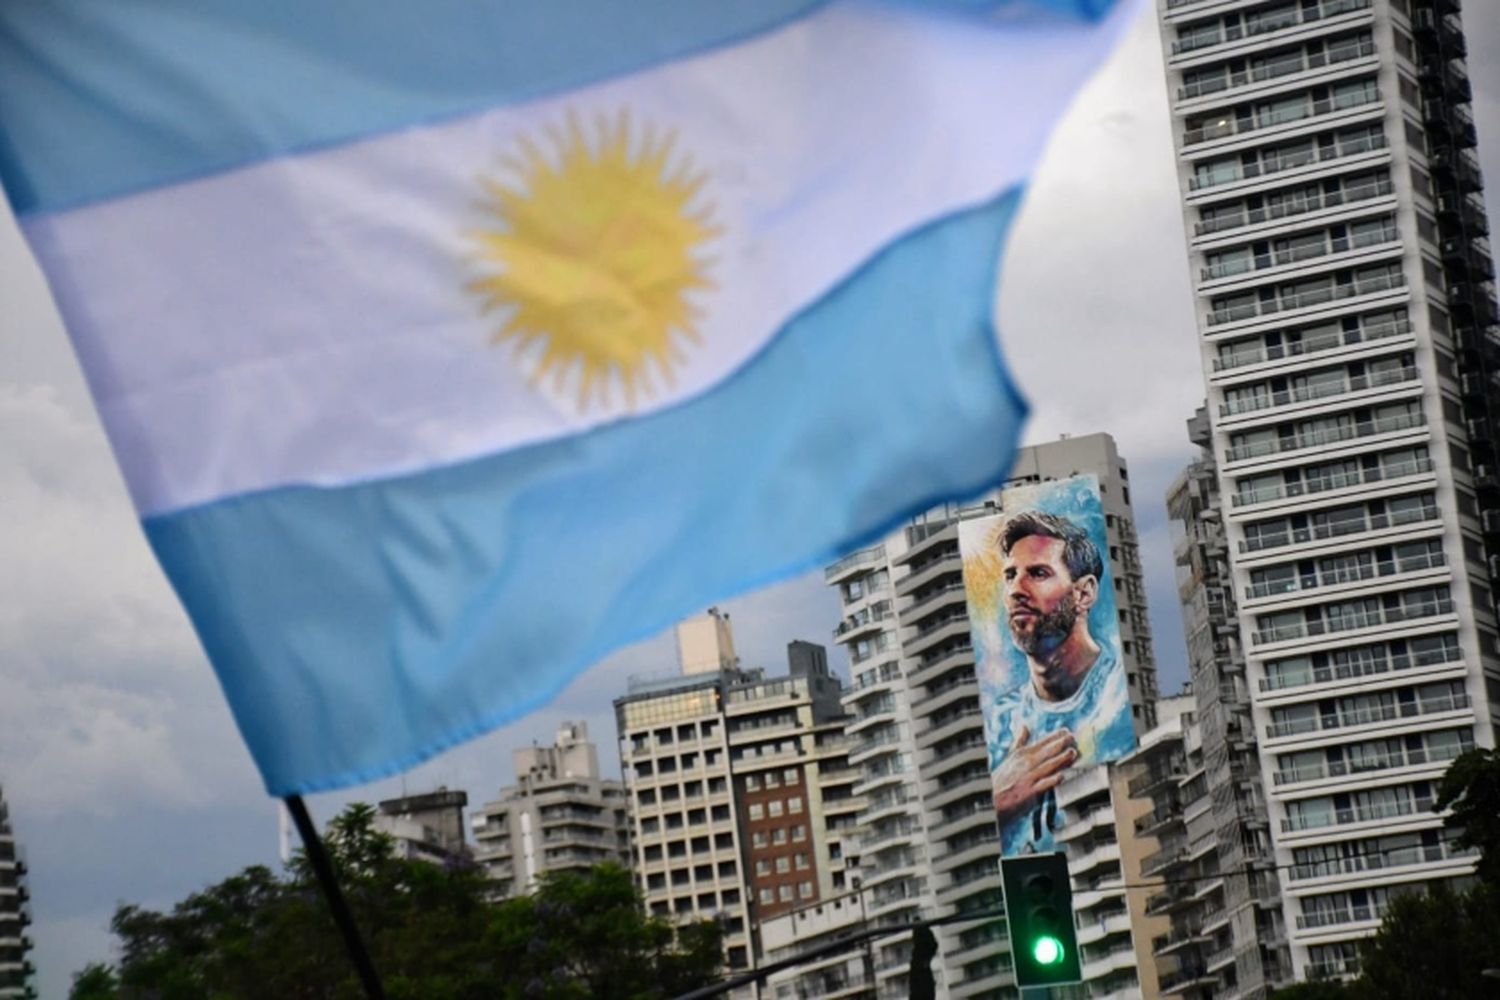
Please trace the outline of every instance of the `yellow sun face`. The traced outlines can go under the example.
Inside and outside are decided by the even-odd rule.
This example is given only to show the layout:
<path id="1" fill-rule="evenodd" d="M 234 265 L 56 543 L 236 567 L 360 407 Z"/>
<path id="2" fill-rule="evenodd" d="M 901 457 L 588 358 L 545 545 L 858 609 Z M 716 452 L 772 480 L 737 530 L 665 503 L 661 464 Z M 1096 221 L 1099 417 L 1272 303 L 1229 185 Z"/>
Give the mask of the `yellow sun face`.
<path id="1" fill-rule="evenodd" d="M 549 130 L 550 155 L 525 137 L 519 143 L 520 155 L 504 161 L 513 176 L 502 182 L 485 178 L 483 208 L 496 224 L 474 234 L 486 272 L 468 286 L 483 297 L 483 308 L 503 316 L 492 341 L 509 342 L 536 382 L 548 376 L 559 393 L 574 385 L 580 410 L 596 400 L 608 404 L 612 385 L 619 386 L 629 407 L 640 392 L 651 394 L 655 376 L 671 384 L 674 368 L 683 361 L 682 343 L 700 340 L 690 293 L 711 287 L 700 255 L 704 243 L 717 234 L 709 205 L 697 203 L 706 176 L 694 172 L 686 157 L 674 157 L 674 136 L 645 128 L 637 141 L 624 112 L 611 121 L 600 119 L 588 135 L 575 115 L 568 114 L 565 129 Z"/>

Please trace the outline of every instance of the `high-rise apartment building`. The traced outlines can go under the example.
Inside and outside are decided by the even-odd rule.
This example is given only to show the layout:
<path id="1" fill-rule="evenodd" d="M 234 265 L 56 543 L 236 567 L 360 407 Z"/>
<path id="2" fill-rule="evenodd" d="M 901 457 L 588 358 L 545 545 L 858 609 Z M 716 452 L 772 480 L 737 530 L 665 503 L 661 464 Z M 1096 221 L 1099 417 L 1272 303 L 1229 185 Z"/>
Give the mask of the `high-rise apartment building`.
<path id="1" fill-rule="evenodd" d="M 26 883 L 26 864 L 19 851 L 10 822 L 7 804 L 0 793 L 0 1000 L 18 1000 L 34 998 L 36 993 L 31 981 L 34 969 L 28 955 L 33 944 L 25 931 L 31 920 Z"/>
<path id="2" fill-rule="evenodd" d="M 484 867 L 497 895 L 501 897 L 534 891 L 540 876 L 549 872 L 585 870 L 604 861 L 628 865 L 628 824 L 623 783 L 601 777 L 597 747 L 589 738 L 587 722 L 564 722 L 558 727 L 553 745 L 521 747 L 512 751 L 516 783 L 500 789 L 499 798 L 474 812 L 471 825 L 475 843 L 475 860 Z"/>
<path id="3" fill-rule="evenodd" d="M 375 819 L 375 828 L 394 838 L 396 852 L 403 858 L 441 864 L 470 859 L 470 852 L 466 841 L 463 813 L 468 801 L 466 792 L 442 787 L 431 792 L 399 797 L 379 802 Z"/>
<path id="4" fill-rule="evenodd" d="M 663 677 L 631 680 L 627 694 L 614 702 L 632 824 L 632 859 L 650 912 L 666 916 L 719 919 L 724 923 L 727 960 L 731 969 L 747 968 L 759 951 L 754 928 L 765 919 L 834 894 L 845 877 L 843 845 L 848 816 L 855 807 L 841 720 L 841 683 L 829 671 L 824 648 L 804 641 L 788 645 L 789 674 L 775 678 L 737 665 L 727 617 L 714 611 L 684 623 L 678 633 L 683 672 Z M 824 793 L 834 800 L 825 810 Z"/>
<path id="5" fill-rule="evenodd" d="M 1293 979 L 1354 971 L 1357 939 L 1374 931 L 1392 893 L 1469 873 L 1472 861 L 1453 851 L 1430 804 L 1447 761 L 1470 745 L 1492 745 L 1500 688 L 1494 596 L 1500 497 L 1494 420 L 1500 338 L 1464 61 L 1464 39 L 1455 0 L 1158 0 L 1212 429 L 1253 725 L 1259 748 Z"/>
<path id="6" fill-rule="evenodd" d="M 878 544 L 853 553 L 825 568 L 825 581 L 840 593 L 844 616 L 834 634 L 850 655 L 852 684 L 843 701 L 848 712 L 849 762 L 861 769 L 860 874 L 866 920 L 875 925 L 1001 906 L 998 838 L 957 537 L 959 520 L 996 513 L 1003 507 L 1003 488 L 973 503 L 932 509 Z M 1068 852 L 1078 900 L 1088 997 L 1130 990 L 1135 966 L 1121 880 L 1108 776 L 1100 769 L 1071 778 L 1058 788 L 1058 801 L 1071 821 L 1058 835 Z M 1096 434 L 1020 450 L 1008 487 L 1092 472 L 1100 480 L 1109 534 L 1111 570 L 1117 583 L 1124 657 L 1139 733 L 1152 726 L 1156 691 L 1155 669 L 1126 469 L 1108 435 Z M 1003 922 L 986 920 L 940 928 L 938 978 L 942 995 L 957 998 L 1010 995 L 1012 978 Z M 910 942 L 890 937 L 876 944 L 873 965 L 879 991 L 899 996 L 905 984 Z"/>
<path id="7" fill-rule="evenodd" d="M 1196 701 L 1192 731 L 1200 745 L 1215 837 L 1215 859 L 1223 878 L 1202 886 L 1207 911 L 1199 929 L 1205 954 L 1211 956 L 1199 993 L 1219 997 L 1261 997 L 1272 987 L 1289 981 L 1291 970 L 1281 904 L 1281 885 L 1271 840 L 1243 649 L 1210 421 L 1204 407 L 1188 423 L 1189 437 L 1201 452 L 1168 489 L 1167 508 L 1173 526 L 1174 552 L 1191 681 Z M 1178 917 L 1178 930 L 1192 925 L 1191 912 Z"/>

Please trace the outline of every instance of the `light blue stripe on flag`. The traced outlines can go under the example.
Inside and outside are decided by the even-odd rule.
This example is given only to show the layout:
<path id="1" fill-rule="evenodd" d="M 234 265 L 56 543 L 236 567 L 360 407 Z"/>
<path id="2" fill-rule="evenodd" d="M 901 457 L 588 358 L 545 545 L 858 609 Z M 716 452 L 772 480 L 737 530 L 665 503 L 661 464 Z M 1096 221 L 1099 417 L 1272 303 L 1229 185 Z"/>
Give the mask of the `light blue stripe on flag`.
<path id="1" fill-rule="evenodd" d="M 753 35 L 822 5 L 823 0 L 758 0 L 751 4 L 672 0 L 557 0 L 501 4 L 456 0 L 153 0 L 148 2 L 60 0 L 0 4 L 0 178 L 18 215 L 49 211 L 195 177 L 242 164 L 557 92 Z"/>
<path id="2" fill-rule="evenodd" d="M 271 794 L 305 793 L 385 776 L 536 708 L 598 658 L 703 606 L 836 557 L 829 545 L 857 545 L 893 529 L 892 513 L 910 514 L 942 499 L 972 495 L 1005 477 L 1026 407 L 1006 375 L 990 322 L 999 248 L 1020 199 L 1015 190 L 989 205 L 932 224 L 895 243 L 781 330 L 767 349 L 716 391 L 663 411 L 574 438 L 410 476 L 331 489 L 291 488 L 244 496 L 146 521 L 148 536 L 191 614 Z"/>

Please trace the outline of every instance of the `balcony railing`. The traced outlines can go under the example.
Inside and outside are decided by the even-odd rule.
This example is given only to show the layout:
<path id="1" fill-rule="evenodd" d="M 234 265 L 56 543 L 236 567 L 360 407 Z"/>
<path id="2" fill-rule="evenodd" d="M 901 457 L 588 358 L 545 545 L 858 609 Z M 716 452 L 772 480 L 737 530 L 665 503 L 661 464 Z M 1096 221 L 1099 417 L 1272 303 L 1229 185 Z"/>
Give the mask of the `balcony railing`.
<path id="1" fill-rule="evenodd" d="M 1345 141 L 1337 141 L 1329 146 L 1303 150 L 1288 154 L 1275 156 L 1259 163 L 1241 165 L 1233 177 L 1195 177 L 1190 180 L 1190 190 L 1197 190 L 1271 175 L 1321 162 L 1337 160 L 1387 148 L 1387 141 L 1382 132 L 1376 132 Z"/>
<path id="2" fill-rule="evenodd" d="M 1351 923 L 1377 920 L 1382 919 L 1386 908 L 1384 904 L 1377 905 L 1357 905 L 1344 908 L 1320 910 L 1297 916 L 1297 926 L 1301 929 L 1312 929 Z"/>
<path id="3" fill-rule="evenodd" d="M 1384 559 L 1330 571 L 1308 573 L 1282 580 L 1266 581 L 1249 585 L 1245 589 L 1246 597 L 1253 599 L 1296 593 L 1403 573 L 1420 571 L 1447 565 L 1444 553 L 1437 551 L 1400 559 Z"/>
<path id="4" fill-rule="evenodd" d="M 1460 743 L 1449 746 L 1443 746 L 1433 750 L 1422 747 L 1402 750 L 1355 764 L 1342 760 L 1327 761 L 1298 767 L 1284 768 L 1274 774 L 1274 783 L 1278 785 L 1382 771 L 1403 767 L 1450 761 L 1472 747 Z"/>
<path id="5" fill-rule="evenodd" d="M 1274 533 L 1265 533 L 1246 539 L 1239 544 L 1239 551 L 1248 553 L 1323 540 L 1439 519 L 1436 506 L 1424 506 L 1409 511 L 1403 510 L 1393 513 L 1370 514 L 1333 521 L 1302 528 L 1289 529 Z"/>
<path id="6" fill-rule="evenodd" d="M 1353 237 L 1336 237 L 1320 242 L 1222 262 L 1202 269 L 1201 276 L 1204 281 L 1251 274 L 1257 271 L 1324 257 L 1357 249 L 1400 241 L 1399 233 L 1392 222 L 1377 232 L 1362 233 Z"/>
<path id="7" fill-rule="evenodd" d="M 1226 451 L 1226 461 L 1230 462 L 1294 451 L 1381 434 L 1411 429 L 1425 424 L 1425 416 L 1418 411 L 1371 420 L 1345 424 L 1319 431 L 1290 435 L 1272 440 L 1252 442 L 1231 447 Z"/>
<path id="8" fill-rule="evenodd" d="M 1447 841 L 1432 845 L 1422 845 L 1295 865 L 1290 870 L 1290 880 L 1295 881 L 1380 870 L 1416 864 L 1429 864 L 1451 859 L 1472 856 L 1472 852 L 1457 850 Z"/>
<path id="9" fill-rule="evenodd" d="M 1208 124 L 1189 129 L 1183 133 L 1184 146 L 1190 146 L 1233 136 L 1254 133 L 1278 126 L 1307 121 L 1333 114 L 1379 103 L 1382 98 L 1378 90 L 1372 88 L 1370 92 L 1347 98 L 1329 98 L 1308 102 L 1297 108 L 1279 111 L 1261 118 L 1226 115 Z"/>
<path id="10" fill-rule="evenodd" d="M 1218 325 L 1315 306 L 1404 287 L 1405 279 L 1403 274 L 1397 272 L 1359 278 L 1345 283 L 1330 283 L 1326 286 L 1279 296 L 1272 298 L 1213 310 L 1208 317 L 1209 325 Z"/>
<path id="11" fill-rule="evenodd" d="M 1396 369 L 1379 370 L 1371 374 L 1351 376 L 1344 380 L 1310 383 L 1287 390 L 1257 394 L 1247 398 L 1227 401 L 1219 407 L 1220 416 L 1239 415 L 1289 405 L 1294 403 L 1315 401 L 1386 386 L 1417 381 L 1419 371 L 1413 366 Z"/>
<path id="12" fill-rule="evenodd" d="M 1376 821 L 1431 812 L 1434 800 L 1431 796 L 1419 796 L 1414 798 L 1370 805 L 1350 807 L 1290 817 L 1281 820 L 1281 831 L 1286 832 L 1295 832 L 1334 826 Z"/>
<path id="13" fill-rule="evenodd" d="M 1242 25 L 1238 24 L 1225 26 L 1214 36 L 1203 35 L 1179 40 L 1173 43 L 1172 50 L 1174 55 L 1200 51 L 1216 46 L 1280 31 L 1341 14 L 1368 8 L 1371 0 L 1325 0 L 1320 4 L 1307 8 L 1299 8 L 1275 19 L 1270 18 Z"/>
<path id="14" fill-rule="evenodd" d="M 1409 606 L 1343 615 L 1326 622 L 1320 621 L 1307 622 L 1256 631 L 1253 635 L 1253 643 L 1258 645 L 1300 638 L 1307 638 L 1423 618 L 1452 614 L 1455 607 L 1449 598 L 1415 603 Z"/>
<path id="15" fill-rule="evenodd" d="M 840 559 L 825 569 L 825 581 L 832 581 L 855 566 L 864 563 L 873 563 L 885 557 L 885 548 L 883 543 L 873 546 L 858 550 Z"/>
<path id="16" fill-rule="evenodd" d="M 1178 100 L 1188 100 L 1302 72 L 1369 56 L 1375 52 L 1373 38 L 1361 37 L 1357 42 L 1342 45 L 1326 53 L 1316 52 L 1305 55 L 1298 51 L 1296 60 L 1289 59 L 1253 67 L 1248 70 L 1235 72 L 1185 85 L 1178 90 Z"/>
<path id="17" fill-rule="evenodd" d="M 1232 215 L 1218 216 L 1199 222 L 1195 228 L 1196 235 L 1209 235 L 1244 227 L 1312 213 L 1320 210 L 1360 203 L 1389 195 L 1393 192 L 1393 186 L 1388 176 L 1383 175 L 1376 179 L 1335 191 L 1316 191 L 1296 199 L 1289 199 L 1275 205 L 1241 211 Z"/>
<path id="18" fill-rule="evenodd" d="M 1383 704 L 1332 714 L 1320 714 L 1306 718 L 1267 724 L 1267 737 L 1272 739 L 1295 735 L 1334 730 L 1375 723 L 1462 710 L 1470 707 L 1470 699 L 1465 694 L 1454 694 L 1431 699 Z"/>
<path id="19" fill-rule="evenodd" d="M 1287 483 L 1261 487 L 1236 494 L 1232 499 L 1233 506 L 1249 505 L 1279 499 L 1315 494 L 1332 490 L 1431 472 L 1434 466 L 1430 458 L 1419 458 L 1351 472 L 1344 472 L 1307 479 L 1294 483 Z"/>
<path id="20" fill-rule="evenodd" d="M 1261 691 L 1278 690 L 1377 675 L 1419 667 L 1462 662 L 1455 651 L 1439 649 L 1426 654 L 1392 654 L 1388 652 L 1381 656 L 1313 669 L 1305 674 L 1273 675 L 1260 680 Z"/>

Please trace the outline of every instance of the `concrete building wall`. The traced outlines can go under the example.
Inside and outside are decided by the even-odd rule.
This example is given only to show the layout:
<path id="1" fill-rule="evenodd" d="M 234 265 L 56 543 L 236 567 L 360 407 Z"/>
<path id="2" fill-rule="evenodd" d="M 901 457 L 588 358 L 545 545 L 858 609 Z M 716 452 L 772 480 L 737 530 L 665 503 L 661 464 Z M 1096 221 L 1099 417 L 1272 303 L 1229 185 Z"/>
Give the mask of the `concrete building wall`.
<path id="1" fill-rule="evenodd" d="M 33 944 L 25 929 L 31 924 L 26 864 L 10 822 L 8 806 L 0 793 L 0 1000 L 29 1000 L 37 995 L 32 982 L 35 970 L 29 957 Z"/>

